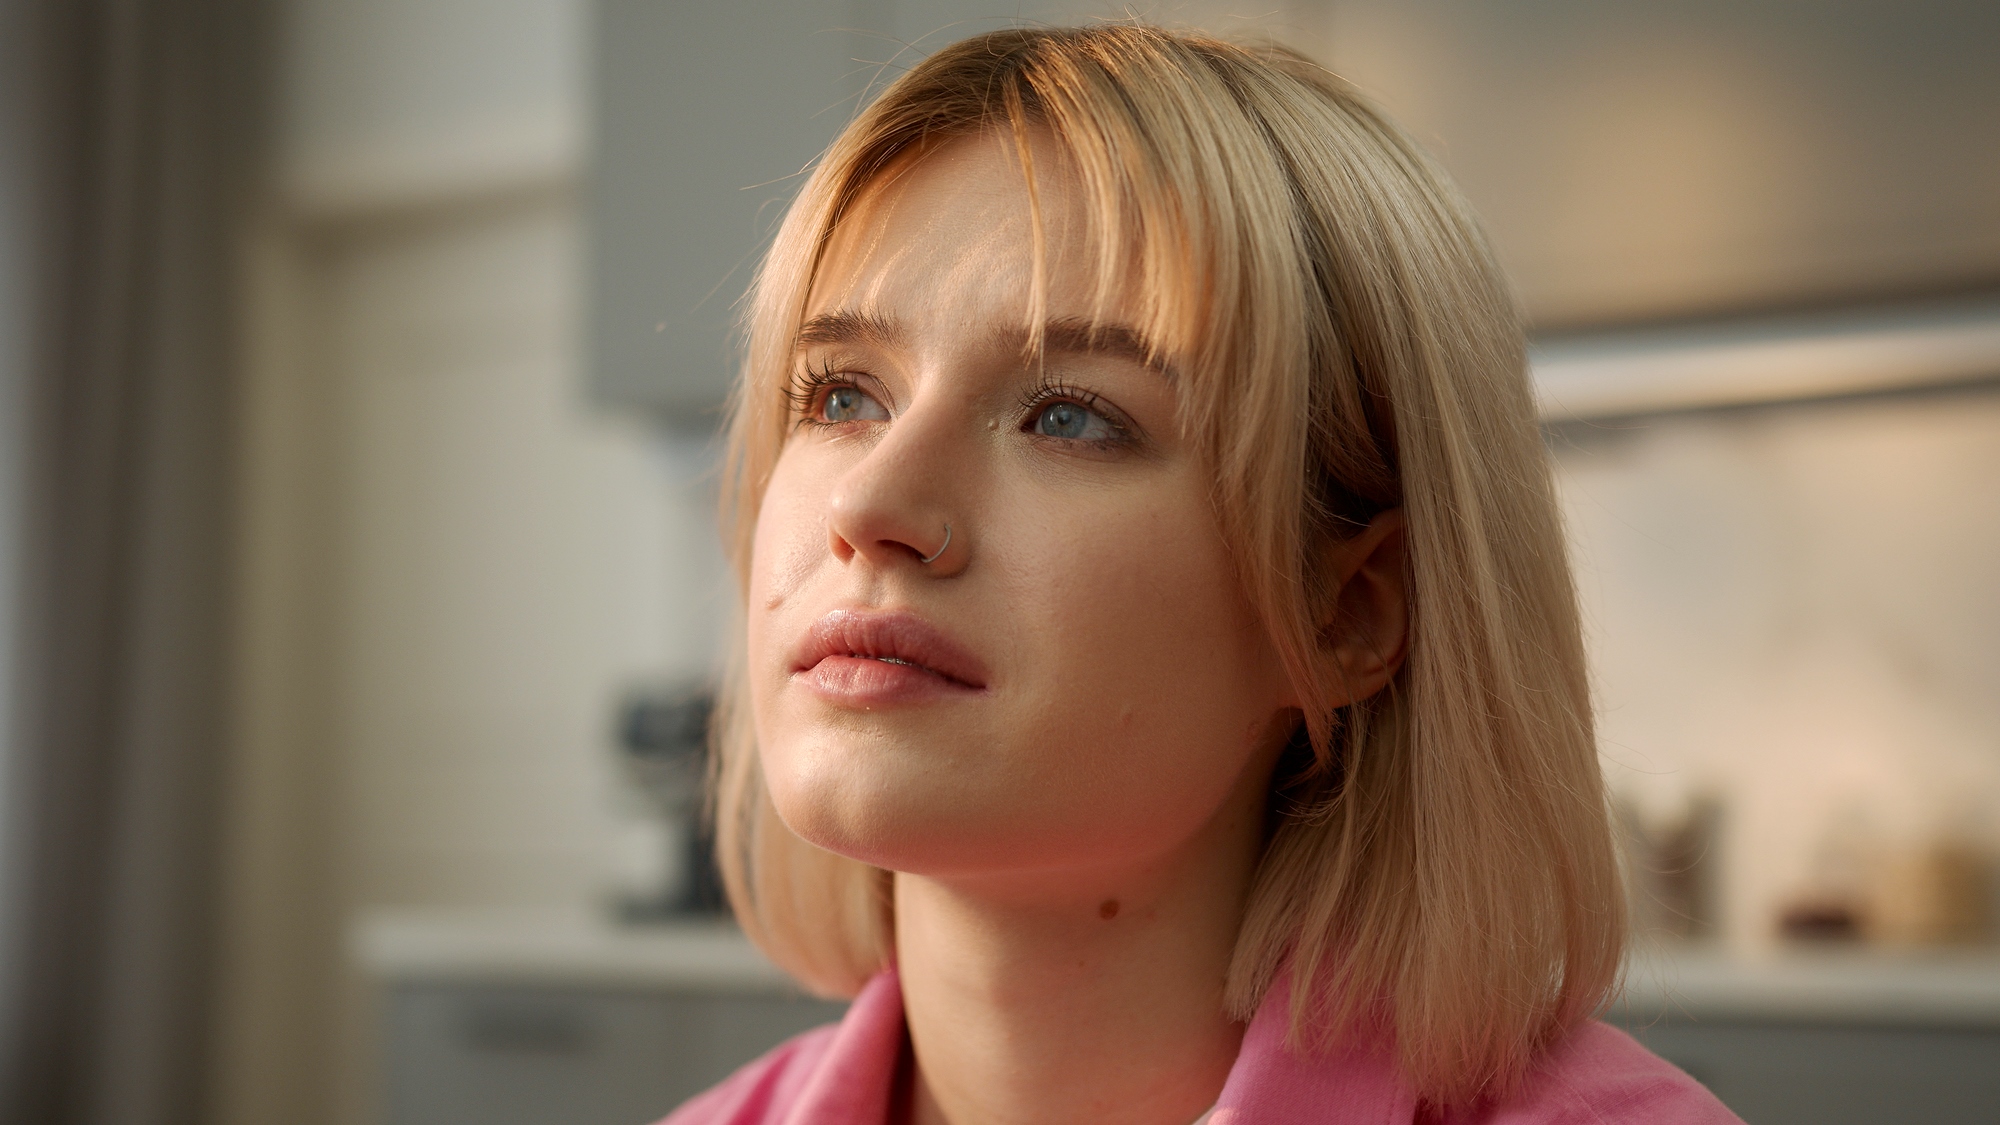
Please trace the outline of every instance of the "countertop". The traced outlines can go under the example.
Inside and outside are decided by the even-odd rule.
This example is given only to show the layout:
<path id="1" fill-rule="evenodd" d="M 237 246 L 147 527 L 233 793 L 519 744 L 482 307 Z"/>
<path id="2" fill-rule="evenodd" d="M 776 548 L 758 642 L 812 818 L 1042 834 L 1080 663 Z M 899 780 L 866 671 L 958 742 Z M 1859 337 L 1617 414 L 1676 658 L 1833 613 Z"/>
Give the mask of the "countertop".
<path id="1" fill-rule="evenodd" d="M 800 990 L 726 918 L 696 918 L 651 924 L 621 924 L 584 911 L 474 910 L 384 910 L 364 915 L 349 931 L 349 955 L 367 974 L 392 983 L 419 981 L 470 981 L 726 993 L 797 994 Z"/>
<path id="2" fill-rule="evenodd" d="M 1789 950 L 1755 958 L 1743 958 L 1699 948 L 1653 951 L 1628 958 L 1623 995 L 1612 1007 L 1609 1017 L 1624 1022 L 1678 1019 L 1903 1026 L 2000 1028 L 2000 950 L 1985 948 L 1893 952 L 1863 949 Z"/>
<path id="3" fill-rule="evenodd" d="M 735 994 L 798 995 L 798 988 L 725 919 L 700 919 L 626 926 L 584 911 L 402 910 L 366 914 L 349 932 L 350 954 L 364 973 L 389 984 L 447 981 Z M 1655 949 L 1628 960 L 1624 992 L 1607 1015 L 1624 1024 L 1680 1019 L 1887 1026 L 2000 1028 L 2000 948 L 1894 953 L 1863 950 L 1786 951 L 1761 958 L 1739 958 L 1699 947 Z"/>

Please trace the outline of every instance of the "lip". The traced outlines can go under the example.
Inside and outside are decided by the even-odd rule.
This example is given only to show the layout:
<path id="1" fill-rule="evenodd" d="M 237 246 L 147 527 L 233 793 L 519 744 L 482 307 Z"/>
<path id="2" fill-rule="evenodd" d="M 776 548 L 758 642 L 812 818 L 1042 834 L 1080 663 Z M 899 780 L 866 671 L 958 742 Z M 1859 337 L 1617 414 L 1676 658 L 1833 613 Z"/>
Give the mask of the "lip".
<path id="1" fill-rule="evenodd" d="M 985 691 L 988 673 L 980 659 L 914 613 L 902 611 L 835 610 L 815 621 L 794 649 L 791 675 L 829 702 L 863 708 L 924 703 Z"/>

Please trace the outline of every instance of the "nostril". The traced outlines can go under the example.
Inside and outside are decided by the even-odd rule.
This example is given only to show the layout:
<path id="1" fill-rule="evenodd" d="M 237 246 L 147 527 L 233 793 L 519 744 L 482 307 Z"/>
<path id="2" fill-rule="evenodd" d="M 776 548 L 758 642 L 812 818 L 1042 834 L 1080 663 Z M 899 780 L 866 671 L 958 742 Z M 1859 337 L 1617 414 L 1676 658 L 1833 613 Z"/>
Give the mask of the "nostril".
<path id="1" fill-rule="evenodd" d="M 857 552 L 855 547 L 849 539 L 841 534 L 834 522 L 830 520 L 827 525 L 828 529 L 828 543 L 830 552 L 836 560 L 843 562 L 850 560 Z"/>
<path id="2" fill-rule="evenodd" d="M 897 538 L 883 538 L 876 541 L 876 547 L 881 557 L 907 557 L 920 564 L 925 562 L 924 553 L 916 546 Z"/>

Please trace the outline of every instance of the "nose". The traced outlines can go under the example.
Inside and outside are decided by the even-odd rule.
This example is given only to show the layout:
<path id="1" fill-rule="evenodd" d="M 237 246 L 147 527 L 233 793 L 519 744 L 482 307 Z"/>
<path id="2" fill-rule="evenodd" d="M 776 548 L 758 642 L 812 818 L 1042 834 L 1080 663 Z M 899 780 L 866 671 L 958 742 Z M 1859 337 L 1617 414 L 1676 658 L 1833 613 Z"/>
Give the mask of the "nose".
<path id="1" fill-rule="evenodd" d="M 969 558 L 969 538 L 963 513 L 954 511 L 953 497 L 963 485 L 968 466 L 963 463 L 968 443 L 947 418 L 913 406 L 889 425 L 881 439 L 833 483 L 828 500 L 829 549 L 844 564 L 860 559 L 886 570 L 906 566 L 938 578 L 962 573 Z"/>

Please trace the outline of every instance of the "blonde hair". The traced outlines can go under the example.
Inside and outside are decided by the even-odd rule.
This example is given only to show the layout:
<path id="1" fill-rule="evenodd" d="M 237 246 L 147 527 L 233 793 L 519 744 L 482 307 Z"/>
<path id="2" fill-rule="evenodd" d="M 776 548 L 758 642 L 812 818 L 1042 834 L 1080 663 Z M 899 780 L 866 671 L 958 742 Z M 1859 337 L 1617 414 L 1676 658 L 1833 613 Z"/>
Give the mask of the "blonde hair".
<path id="1" fill-rule="evenodd" d="M 792 206 L 751 292 L 747 362 L 733 414 L 725 512 L 739 582 L 747 582 L 756 509 L 785 439 L 785 395 L 795 337 L 831 231 L 889 166 L 943 140 L 991 130 L 1010 137 L 1027 173 L 1035 130 L 1055 142 L 1092 214 L 1104 309 L 1114 293 L 1136 293 L 1136 329 L 1177 362 L 1183 426 L 1214 470 L 1214 502 L 1245 584 L 1306 704 L 1301 734 L 1273 782 L 1272 823 L 1226 981 L 1227 1008 L 1245 1020 L 1288 971 L 1296 1042 L 1366 1026 L 1388 1031 L 1414 1090 L 1440 1106 L 1505 1090 L 1554 1036 L 1598 1010 L 1616 977 L 1625 923 L 1593 736 L 1575 600 L 1527 380 L 1519 317 L 1475 221 L 1445 177 L 1406 136 L 1338 79 L 1298 55 L 1126 23 L 991 33 L 948 46 L 893 83 L 832 144 Z M 762 780 L 739 661 L 720 708 L 714 782 L 718 854 L 731 902 L 748 935 L 816 992 L 851 995 L 892 953 L 886 873 L 803 843 L 778 819 Z M 1380 511 L 1405 510 L 1411 623 L 1407 662 L 1385 692 L 1341 709 L 1318 645 L 1335 586 L 1320 569 L 1331 547 Z M 1041 323 L 1039 275 L 1031 324 Z"/>

